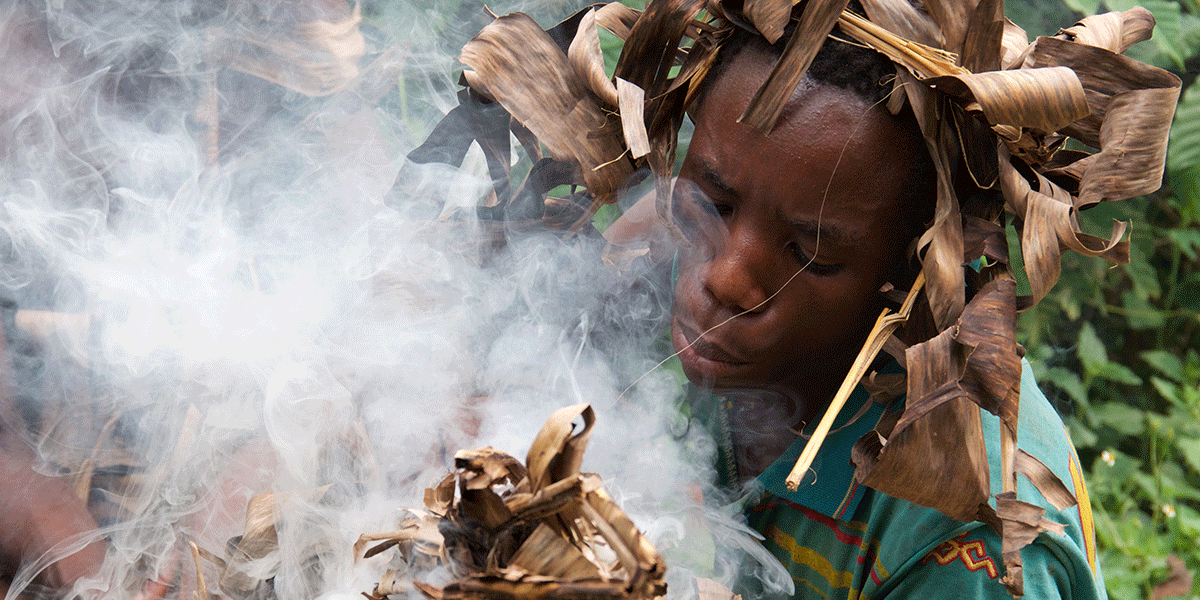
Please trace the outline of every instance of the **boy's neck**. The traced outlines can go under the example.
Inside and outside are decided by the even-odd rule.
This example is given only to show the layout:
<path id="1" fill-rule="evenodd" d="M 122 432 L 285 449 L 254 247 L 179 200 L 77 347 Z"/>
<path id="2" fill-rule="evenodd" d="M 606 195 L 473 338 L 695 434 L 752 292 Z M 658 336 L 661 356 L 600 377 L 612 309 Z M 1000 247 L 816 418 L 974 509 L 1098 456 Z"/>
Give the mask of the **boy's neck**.
<path id="1" fill-rule="evenodd" d="M 731 408 L 728 415 L 738 476 L 741 484 L 759 475 L 786 451 L 807 424 L 820 417 L 832 394 L 823 397 L 824 402 L 813 402 L 792 391 L 784 392 L 769 390 L 741 390 L 727 394 Z"/>

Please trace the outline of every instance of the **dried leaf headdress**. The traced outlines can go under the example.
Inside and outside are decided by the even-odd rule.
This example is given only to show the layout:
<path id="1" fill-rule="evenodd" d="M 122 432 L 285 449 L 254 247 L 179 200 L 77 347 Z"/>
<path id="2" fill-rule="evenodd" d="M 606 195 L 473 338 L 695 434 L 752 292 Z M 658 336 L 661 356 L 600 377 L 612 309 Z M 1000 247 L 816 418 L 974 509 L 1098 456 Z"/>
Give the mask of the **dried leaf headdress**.
<path id="1" fill-rule="evenodd" d="M 653 0 L 642 13 L 616 3 L 589 7 L 546 32 L 523 13 L 498 17 L 465 46 L 462 103 L 438 128 L 456 135 L 462 150 L 449 150 L 438 134 L 409 156 L 415 162 L 461 162 L 466 141 L 479 140 L 497 183 L 491 209 L 541 217 L 547 189 L 566 183 L 587 187 L 578 212 L 561 224 L 580 224 L 600 205 L 613 202 L 620 187 L 640 168 L 654 171 L 659 213 L 669 223 L 670 185 L 678 130 L 723 41 L 737 27 L 756 32 L 774 44 L 793 20 L 796 27 L 775 67 L 742 116 L 742 122 L 768 133 L 823 42 L 831 35 L 881 52 L 897 66 L 889 110 L 911 106 L 938 174 L 934 220 L 917 244 L 923 270 L 897 314 L 882 314 L 824 421 L 829 422 L 884 346 L 907 366 L 907 396 L 904 413 L 861 439 L 853 451 L 857 479 L 888 494 L 934 508 L 962 521 L 983 520 L 1002 532 L 1008 589 L 1021 595 L 1020 549 L 1045 529 L 1062 529 L 1043 517 L 1045 510 L 1015 498 L 1016 473 L 1025 473 L 1051 503 L 1064 509 L 1076 501 L 1048 468 L 1016 447 L 1022 351 L 1014 335 L 1016 311 L 1036 304 L 1057 281 L 1063 249 L 1127 263 L 1126 223 L 1115 223 L 1108 238 L 1082 232 L 1076 215 L 1091 205 L 1152 192 L 1161 185 L 1169 126 L 1182 82 L 1174 75 L 1121 55 L 1130 45 L 1150 37 L 1154 19 L 1144 8 L 1089 17 L 1056 35 L 1029 42 L 1024 31 L 1003 17 L 1003 0 L 926 0 L 921 10 L 904 0 L 862 0 L 865 16 L 846 10 L 847 0 Z M 1002 422 L 1002 492 L 990 507 L 990 478 L 979 410 L 995 413 Z M 1017 231 L 1031 295 L 1018 297 L 1004 232 L 1010 220 Z M 509 131 L 519 139 L 536 164 L 522 182 L 510 186 Z M 626 42 L 613 78 L 606 77 L 596 28 L 605 28 Z M 796 486 L 825 435 L 819 426 L 788 482 Z M 976 191 L 960 197 L 955 174 L 969 174 Z M 903 325 L 906 343 L 893 334 Z"/>

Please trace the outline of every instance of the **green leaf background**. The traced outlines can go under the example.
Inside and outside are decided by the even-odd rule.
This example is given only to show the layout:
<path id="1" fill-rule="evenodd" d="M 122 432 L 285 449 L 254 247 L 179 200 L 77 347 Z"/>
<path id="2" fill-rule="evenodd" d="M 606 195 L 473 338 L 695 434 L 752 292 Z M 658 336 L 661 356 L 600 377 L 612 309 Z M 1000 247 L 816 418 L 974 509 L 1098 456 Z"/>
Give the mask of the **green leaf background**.
<path id="1" fill-rule="evenodd" d="M 1151 598 L 1154 586 L 1168 576 L 1166 557 L 1178 555 L 1200 583 L 1200 387 L 1200 142 L 1200 86 L 1194 84 L 1200 67 L 1200 4 L 1195 0 L 1061 0 L 1048 2 L 1008 0 L 1007 15 L 1033 35 L 1050 35 L 1086 14 L 1142 6 L 1153 12 L 1157 22 L 1153 38 L 1130 49 L 1128 55 L 1178 74 L 1185 84 L 1172 126 L 1164 187 L 1150 196 L 1100 206 L 1079 215 L 1086 230 L 1105 231 L 1113 218 L 1132 222 L 1131 263 L 1117 268 L 1070 254 L 1064 256 L 1061 282 L 1041 304 L 1020 316 L 1020 336 L 1043 389 L 1064 416 L 1088 473 L 1101 563 L 1111 599 Z M 1200 598 L 1200 586 L 1194 586 L 1189 598 Z"/>

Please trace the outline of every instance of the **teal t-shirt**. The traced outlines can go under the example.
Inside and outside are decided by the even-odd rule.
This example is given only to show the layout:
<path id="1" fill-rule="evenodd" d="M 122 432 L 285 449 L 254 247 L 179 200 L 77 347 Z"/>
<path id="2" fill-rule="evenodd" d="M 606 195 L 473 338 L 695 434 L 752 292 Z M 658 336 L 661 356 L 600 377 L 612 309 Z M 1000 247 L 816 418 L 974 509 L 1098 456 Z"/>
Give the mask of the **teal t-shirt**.
<path id="1" fill-rule="evenodd" d="M 742 500 L 749 525 L 764 536 L 764 545 L 788 570 L 795 584 L 795 598 L 865 599 L 896 598 L 1012 598 L 1000 582 L 1004 574 L 1000 537 L 981 522 L 961 523 L 938 512 L 857 484 L 850 458 L 851 447 L 891 408 L 870 401 L 861 385 L 850 399 L 814 462 L 815 481 L 811 473 L 794 493 L 783 482 L 807 440 L 802 436 L 756 480 L 757 491 Z M 1022 551 L 1025 597 L 1032 599 L 1071 598 L 1081 600 L 1107 598 L 1096 558 L 1091 508 L 1078 459 L 1063 423 L 1036 385 L 1027 362 L 1022 373 L 1018 446 L 1047 465 L 1074 493 L 1080 504 L 1065 511 L 1055 510 L 1023 476 L 1019 477 L 1018 499 L 1045 507 L 1047 519 L 1066 525 L 1064 534 L 1044 533 Z M 999 419 L 984 411 L 983 422 L 992 473 L 999 473 Z M 728 430 L 717 427 L 718 445 L 727 447 L 721 456 L 728 456 Z M 999 493 L 999 478 L 993 477 L 993 494 Z M 726 407 L 714 406 L 718 418 Z M 742 592 L 754 596 L 751 586 Z"/>

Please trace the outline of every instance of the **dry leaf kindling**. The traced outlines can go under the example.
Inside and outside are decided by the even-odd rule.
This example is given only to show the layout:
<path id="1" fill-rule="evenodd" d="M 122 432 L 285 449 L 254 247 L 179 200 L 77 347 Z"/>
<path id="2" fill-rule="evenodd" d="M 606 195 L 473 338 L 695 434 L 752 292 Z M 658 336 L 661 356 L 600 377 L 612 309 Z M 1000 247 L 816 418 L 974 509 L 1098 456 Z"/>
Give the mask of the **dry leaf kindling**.
<path id="1" fill-rule="evenodd" d="M 396 547 L 406 564 L 441 561 L 456 579 L 442 588 L 412 578 L 400 570 L 388 570 L 367 598 L 376 600 L 407 591 L 410 584 L 430 599 L 481 598 L 649 599 L 665 595 L 665 564 L 650 543 L 604 491 L 599 476 L 579 471 L 595 417 L 587 404 L 561 408 L 550 417 L 534 441 L 524 464 L 512 456 L 489 447 L 455 454 L 456 471 L 425 492 L 426 511 L 412 511 L 395 533 L 361 536 L 355 554 L 368 557 Z"/>

